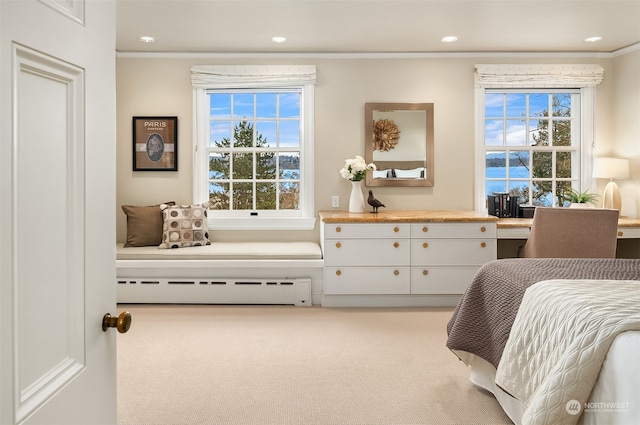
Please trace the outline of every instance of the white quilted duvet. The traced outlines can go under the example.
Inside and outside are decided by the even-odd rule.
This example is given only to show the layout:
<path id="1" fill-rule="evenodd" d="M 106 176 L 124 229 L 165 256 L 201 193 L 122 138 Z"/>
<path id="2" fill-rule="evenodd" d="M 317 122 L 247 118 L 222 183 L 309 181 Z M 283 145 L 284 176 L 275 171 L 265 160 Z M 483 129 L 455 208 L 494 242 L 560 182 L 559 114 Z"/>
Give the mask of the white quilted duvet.
<path id="1" fill-rule="evenodd" d="M 640 281 L 556 280 L 550 280 L 535 284 L 527 289 L 513 326 L 496 374 L 496 384 L 526 405 L 522 425 L 576 424 L 598 377 L 602 365 L 611 344 L 617 335 L 625 331 L 640 330 Z"/>

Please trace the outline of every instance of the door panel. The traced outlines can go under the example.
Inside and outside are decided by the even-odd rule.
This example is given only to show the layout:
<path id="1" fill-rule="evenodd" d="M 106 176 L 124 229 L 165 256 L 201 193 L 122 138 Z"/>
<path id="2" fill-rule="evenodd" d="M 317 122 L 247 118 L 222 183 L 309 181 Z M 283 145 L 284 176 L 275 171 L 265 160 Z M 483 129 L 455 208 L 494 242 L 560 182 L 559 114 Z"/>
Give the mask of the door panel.
<path id="1" fill-rule="evenodd" d="M 0 211 L 0 345 L 0 424 L 84 424 L 116 424 L 116 330 L 102 331 L 102 316 L 106 313 L 116 314 L 115 289 L 115 2 L 111 0 L 2 0 L 0 9 L 0 196 L 7 204 Z"/>
<path id="2" fill-rule="evenodd" d="M 14 330 L 17 336 L 16 359 L 16 378 L 18 389 L 17 422 L 21 421 L 78 374 L 85 367 L 84 290 L 84 183 L 83 121 L 84 75 L 83 70 L 17 44 L 14 48 L 15 92 L 13 109 L 17 118 L 16 157 L 14 172 L 15 202 L 14 228 L 17 236 L 14 240 L 15 266 L 13 283 L 17 309 Z M 46 317 L 52 314 L 56 317 L 54 327 Z M 35 247 L 47 255 L 34 255 Z M 43 217 L 43 206 L 53 206 L 47 210 Z"/>

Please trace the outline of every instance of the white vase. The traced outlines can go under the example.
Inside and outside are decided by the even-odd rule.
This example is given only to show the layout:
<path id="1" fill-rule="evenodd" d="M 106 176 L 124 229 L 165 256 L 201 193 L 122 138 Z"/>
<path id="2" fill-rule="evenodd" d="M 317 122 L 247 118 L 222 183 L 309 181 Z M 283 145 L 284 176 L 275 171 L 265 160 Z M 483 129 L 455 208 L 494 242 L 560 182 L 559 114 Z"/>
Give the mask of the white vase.
<path id="1" fill-rule="evenodd" d="M 364 213 L 364 197 L 362 191 L 362 181 L 351 181 L 352 187 L 351 193 L 349 201 L 349 213 Z"/>

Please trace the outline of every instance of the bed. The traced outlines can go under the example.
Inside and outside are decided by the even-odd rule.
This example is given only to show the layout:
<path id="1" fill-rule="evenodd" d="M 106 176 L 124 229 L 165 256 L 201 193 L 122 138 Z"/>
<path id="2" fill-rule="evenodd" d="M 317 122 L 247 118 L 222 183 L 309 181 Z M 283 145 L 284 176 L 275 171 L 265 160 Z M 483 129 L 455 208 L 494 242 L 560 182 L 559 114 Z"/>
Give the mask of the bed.
<path id="1" fill-rule="evenodd" d="M 459 303 L 448 325 L 447 347 L 470 367 L 470 379 L 472 383 L 493 393 L 514 424 L 637 424 L 640 417 L 640 281 L 640 259 L 503 259 L 487 263 L 480 269 Z"/>
<path id="2" fill-rule="evenodd" d="M 375 161 L 377 169 L 373 174 L 374 178 L 407 179 L 425 179 L 426 175 L 425 161 Z"/>

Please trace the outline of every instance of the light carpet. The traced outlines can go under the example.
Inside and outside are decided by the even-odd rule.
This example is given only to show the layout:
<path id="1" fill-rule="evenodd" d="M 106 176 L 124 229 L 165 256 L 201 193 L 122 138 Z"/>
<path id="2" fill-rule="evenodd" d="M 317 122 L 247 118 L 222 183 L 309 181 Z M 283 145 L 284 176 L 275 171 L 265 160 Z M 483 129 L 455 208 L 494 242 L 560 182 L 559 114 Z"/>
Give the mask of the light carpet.
<path id="1" fill-rule="evenodd" d="M 453 308 L 337 308 L 274 306 L 237 306 L 119 305 L 119 311 L 131 311 L 133 320 L 129 333 L 118 335 L 118 425 L 352 425 L 511 424 L 492 395 L 473 386 L 468 380 L 469 369 L 445 347 L 446 325 L 453 312 Z"/>

